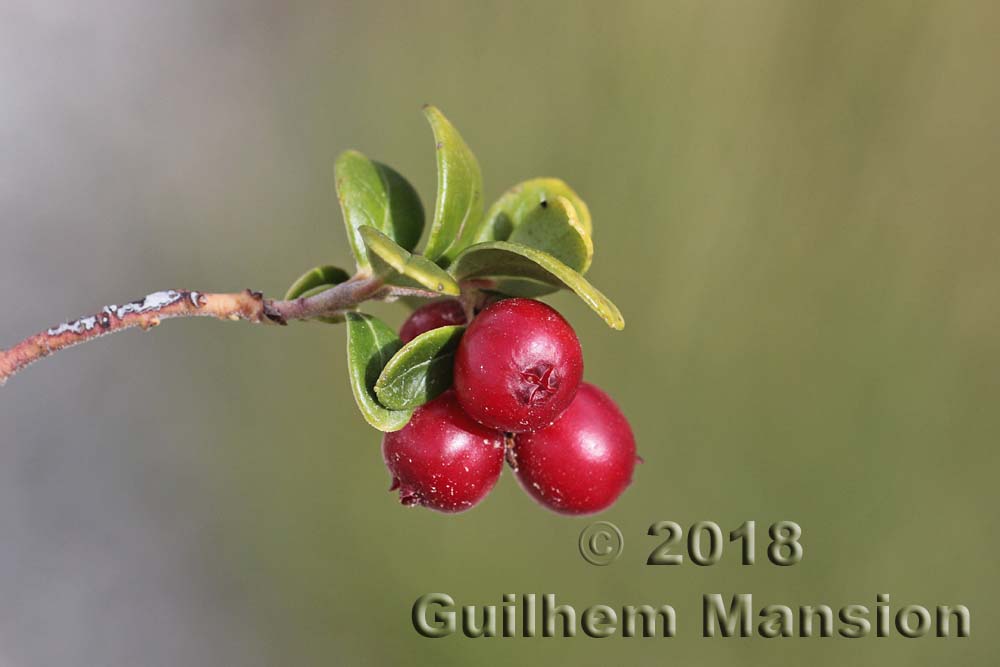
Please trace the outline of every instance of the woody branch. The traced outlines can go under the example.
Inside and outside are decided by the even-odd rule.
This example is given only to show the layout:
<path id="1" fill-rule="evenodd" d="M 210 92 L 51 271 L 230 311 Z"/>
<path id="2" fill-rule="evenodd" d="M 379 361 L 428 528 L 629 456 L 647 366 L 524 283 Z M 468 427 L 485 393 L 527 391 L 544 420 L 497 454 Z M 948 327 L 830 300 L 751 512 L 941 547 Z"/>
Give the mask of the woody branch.
<path id="1" fill-rule="evenodd" d="M 119 331 L 137 327 L 147 330 L 167 319 L 186 317 L 211 317 L 223 320 L 246 321 L 251 323 L 284 325 L 289 321 L 336 315 L 368 299 L 387 299 L 402 295 L 437 296 L 432 293 L 389 286 L 377 277 L 359 275 L 349 280 L 311 296 L 288 300 L 265 299 L 261 293 L 249 290 L 236 293 L 213 293 L 185 290 L 172 290 L 157 292 L 127 304 L 106 306 L 96 313 L 49 329 L 29 337 L 12 347 L 0 352 L 0 386 L 14 374 L 33 363 L 60 350 Z"/>

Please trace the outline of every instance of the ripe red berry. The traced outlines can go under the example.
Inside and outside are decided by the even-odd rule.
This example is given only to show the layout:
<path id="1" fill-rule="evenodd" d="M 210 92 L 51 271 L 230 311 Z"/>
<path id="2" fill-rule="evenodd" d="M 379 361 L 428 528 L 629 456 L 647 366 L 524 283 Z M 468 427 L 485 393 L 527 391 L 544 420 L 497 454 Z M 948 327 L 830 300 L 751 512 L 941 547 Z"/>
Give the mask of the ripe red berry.
<path id="1" fill-rule="evenodd" d="M 471 508 L 486 496 L 498 480 L 503 466 L 504 452 L 504 435 L 478 424 L 461 410 L 453 391 L 448 391 L 416 410 L 409 423 L 401 430 L 385 434 L 382 445 L 384 460 L 392 477 L 391 490 L 399 490 L 400 501 L 405 505 L 420 505 L 442 512 L 460 512 Z"/>
<path id="2" fill-rule="evenodd" d="M 583 375 L 583 359 L 581 347 L 573 329 L 557 311 L 539 301 L 517 298 L 496 302 L 481 312 L 467 329 L 457 349 L 454 366 L 454 384 L 460 405 L 472 417 L 488 427 L 507 432 L 533 431 L 551 424 L 572 401 Z"/>
<path id="3" fill-rule="evenodd" d="M 603 391 L 588 383 L 582 383 L 570 406 L 554 424 L 537 432 L 516 434 L 510 457 L 510 462 L 522 487 L 543 506 L 561 514 L 590 514 L 606 509 L 614 502 L 630 483 L 637 458 L 633 433 L 627 421 L 614 402 Z"/>
<path id="4" fill-rule="evenodd" d="M 461 303 L 453 298 L 429 302 L 414 310 L 403 324 L 399 332 L 400 338 L 404 344 L 421 334 L 440 327 L 450 325 L 460 325 L 466 323 L 466 315 Z"/>

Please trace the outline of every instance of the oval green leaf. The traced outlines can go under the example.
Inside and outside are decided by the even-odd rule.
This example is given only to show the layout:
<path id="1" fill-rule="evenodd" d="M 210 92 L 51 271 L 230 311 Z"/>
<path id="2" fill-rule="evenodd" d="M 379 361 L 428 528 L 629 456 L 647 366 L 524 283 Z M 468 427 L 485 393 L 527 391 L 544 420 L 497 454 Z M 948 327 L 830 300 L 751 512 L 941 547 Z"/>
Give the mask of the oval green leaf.
<path id="1" fill-rule="evenodd" d="M 344 270 L 330 265 L 322 265 L 309 270 L 297 279 L 289 288 L 284 298 L 290 300 L 298 298 L 323 287 L 329 287 L 346 281 L 352 276 Z"/>
<path id="2" fill-rule="evenodd" d="M 569 201 L 584 232 L 588 236 L 592 235 L 592 223 L 590 211 L 586 204 L 570 186 L 559 178 L 536 178 L 517 184 L 509 189 L 489 208 L 477 238 L 477 242 L 502 241 L 510 240 L 511 232 L 524 221 L 529 213 L 545 202 L 549 202 L 557 197 L 564 197 Z"/>
<path id="3" fill-rule="evenodd" d="M 440 395 L 452 385 L 452 372 L 455 352 L 465 329 L 464 325 L 440 327 L 417 336 L 396 353 L 384 368 L 374 387 L 375 392 L 381 404 L 395 410 L 414 409 Z"/>
<path id="4" fill-rule="evenodd" d="M 523 245 L 499 241 L 472 245 L 458 257 L 448 270 L 460 281 L 472 278 L 524 279 L 551 286 L 568 288 L 574 292 L 611 327 L 617 330 L 624 329 L 624 318 L 614 303 L 592 285 L 580 274 L 547 253 Z"/>
<path id="5" fill-rule="evenodd" d="M 387 165 L 374 161 L 357 151 L 351 150 L 340 155 L 335 163 L 336 186 L 348 237 L 359 270 L 370 270 L 369 260 L 358 228 L 367 225 L 377 229 L 405 249 L 412 250 L 420 239 L 424 224 L 424 211 L 418 195 L 413 187 L 404 177 Z"/>
<path id="6" fill-rule="evenodd" d="M 592 260 L 594 248 L 589 234 L 585 232 L 572 204 L 567 198 L 558 195 L 529 211 L 522 222 L 513 229 L 508 241 L 546 252 L 583 275 L 589 268 Z"/>
<path id="7" fill-rule="evenodd" d="M 379 319 L 363 313 L 346 312 L 348 369 L 351 388 L 358 406 L 366 421 L 375 428 L 384 432 L 396 431 L 404 427 L 412 415 L 412 410 L 397 411 L 388 409 L 379 403 L 374 387 L 384 367 L 403 345 L 395 332 Z"/>
<path id="8" fill-rule="evenodd" d="M 458 296 L 461 288 L 451 275 L 434 263 L 422 256 L 410 253 L 375 228 L 368 226 L 361 226 L 359 233 L 368 252 L 369 262 L 375 274 L 385 276 L 387 282 L 404 286 L 409 286 L 408 282 L 393 279 L 398 275 L 406 278 L 429 291 L 445 295 Z"/>
<path id="9" fill-rule="evenodd" d="M 508 241 L 548 253 L 570 268 L 583 275 L 590 266 L 594 250 L 590 236 L 583 229 L 573 205 L 565 196 L 558 195 L 526 210 L 524 218 L 512 229 Z M 504 280 L 497 285 L 498 290 L 505 293 L 530 297 L 540 296 L 554 291 L 558 288 L 526 280 Z"/>
<path id="10" fill-rule="evenodd" d="M 471 150 L 455 128 L 436 107 L 426 105 L 424 112 L 432 128 L 436 144 L 436 155 L 438 178 L 438 187 L 433 220 L 424 254 L 428 259 L 446 266 L 466 247 L 476 240 L 482 220 L 483 206 L 481 170 L 477 160 Z"/>

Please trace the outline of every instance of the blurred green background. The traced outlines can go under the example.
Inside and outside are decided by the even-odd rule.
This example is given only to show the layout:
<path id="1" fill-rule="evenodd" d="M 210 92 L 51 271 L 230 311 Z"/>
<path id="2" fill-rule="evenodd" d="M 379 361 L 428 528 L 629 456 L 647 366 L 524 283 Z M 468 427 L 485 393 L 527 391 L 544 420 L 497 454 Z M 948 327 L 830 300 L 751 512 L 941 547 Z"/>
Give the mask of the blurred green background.
<path id="1" fill-rule="evenodd" d="M 0 400 L 0 664 L 436 664 L 781 664 L 988 665 L 997 656 L 997 444 L 1000 433 L 1000 77 L 1000 6 L 991 2 L 707 2 L 135 3 L 5 3 L 0 14 L 0 343 L 9 344 L 41 327 L 164 287 L 279 292 L 305 267 L 350 260 L 332 182 L 333 159 L 355 147 L 407 174 L 431 208 L 435 184 L 432 137 L 418 109 L 426 101 L 441 107 L 480 157 L 489 201 L 515 182 L 534 176 L 562 176 L 586 199 L 594 216 L 596 253 L 590 279 L 619 303 L 628 327 L 616 334 L 570 295 L 550 299 L 575 325 L 585 350 L 588 380 L 608 390 L 632 421 L 644 462 L 627 494 L 601 517 L 623 529 L 626 552 L 609 568 L 590 567 L 577 553 L 577 535 L 591 520 L 559 517 L 534 505 L 507 473 L 484 504 L 458 517 L 402 508 L 389 493 L 378 438 L 356 412 L 346 379 L 343 329 L 317 324 L 265 329 L 190 320 L 89 345 L 44 362 L 3 388 Z M 680 616 L 677 639 L 423 639 L 410 626 L 410 605 L 427 592 L 447 592 L 461 604 L 498 604 L 504 592 L 550 592 L 573 605 L 671 603 Z M 700 639 L 701 594 L 754 592 L 756 604 L 866 604 L 887 591 L 896 605 L 963 603 L 972 610 L 972 639 Z M 743 568 L 733 547 L 716 567 L 645 567 L 651 522 L 715 520 L 728 532 L 750 518 L 761 528 L 758 565 Z M 796 567 L 776 568 L 763 559 L 764 527 L 785 518 L 801 524 L 806 556 Z M 374 311 L 399 323 L 402 306 L 378 306 Z"/>

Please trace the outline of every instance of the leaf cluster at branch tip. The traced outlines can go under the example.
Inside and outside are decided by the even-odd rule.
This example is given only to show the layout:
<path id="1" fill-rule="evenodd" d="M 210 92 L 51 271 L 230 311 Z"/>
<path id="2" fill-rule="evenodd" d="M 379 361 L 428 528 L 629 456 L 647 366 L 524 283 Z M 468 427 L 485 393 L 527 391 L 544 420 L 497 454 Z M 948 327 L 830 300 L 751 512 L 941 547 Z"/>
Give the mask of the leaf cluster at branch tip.
<path id="1" fill-rule="evenodd" d="M 425 230 L 424 209 L 414 187 L 395 170 L 354 150 L 344 152 L 335 163 L 335 184 L 358 275 L 377 278 L 391 296 L 400 293 L 427 296 L 459 296 L 463 289 L 487 289 L 502 295 L 535 297 L 561 289 L 572 290 L 612 328 L 623 329 L 624 320 L 616 305 L 584 278 L 594 256 L 591 213 L 585 203 L 565 182 L 556 178 L 534 178 L 510 188 L 484 212 L 482 174 L 477 159 L 457 130 L 435 106 L 423 107 L 434 136 L 438 181 L 433 216 L 422 252 L 414 251 Z M 347 322 L 348 368 L 353 392 L 364 418 L 379 431 L 395 431 L 405 426 L 415 409 L 450 387 L 452 361 L 465 326 L 442 327 L 418 336 L 404 346 L 391 327 L 372 315 L 347 310 L 316 319 L 326 322 Z M 287 300 L 306 296 L 350 280 L 347 270 L 325 265 L 307 271 L 288 289 Z"/>

